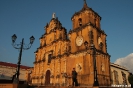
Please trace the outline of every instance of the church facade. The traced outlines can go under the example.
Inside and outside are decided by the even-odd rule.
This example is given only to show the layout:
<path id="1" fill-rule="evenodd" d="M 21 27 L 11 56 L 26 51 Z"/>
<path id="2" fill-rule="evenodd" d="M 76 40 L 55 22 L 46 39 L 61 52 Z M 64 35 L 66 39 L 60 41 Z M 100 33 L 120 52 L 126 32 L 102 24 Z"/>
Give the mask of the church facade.
<path id="1" fill-rule="evenodd" d="M 63 86 L 67 86 L 72 85 L 71 73 L 73 68 L 75 68 L 78 74 L 78 75 L 77 79 L 80 86 L 84 85 L 85 86 L 93 86 L 96 81 L 96 85 L 103 86 L 107 86 L 111 84 L 110 67 L 110 56 L 107 51 L 106 36 L 107 36 L 105 32 L 101 29 L 100 24 L 101 17 L 94 11 L 89 7 L 87 5 L 86 1 L 84 1 L 84 4 L 82 9 L 74 14 L 71 18 L 72 22 L 72 30 L 70 30 L 68 34 L 67 31 L 62 25 L 60 21 L 53 14 L 53 18 L 50 21 L 45 27 L 45 33 L 41 36 L 40 41 L 40 47 L 36 49 L 35 56 L 34 68 L 32 76 L 32 84 L 35 85 L 46 85 Z"/>

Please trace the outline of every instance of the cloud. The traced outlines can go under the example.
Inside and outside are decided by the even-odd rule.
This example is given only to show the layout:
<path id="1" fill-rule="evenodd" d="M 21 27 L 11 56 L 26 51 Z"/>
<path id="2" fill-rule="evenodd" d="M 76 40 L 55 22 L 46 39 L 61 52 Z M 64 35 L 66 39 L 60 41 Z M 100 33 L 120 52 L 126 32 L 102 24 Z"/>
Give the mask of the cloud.
<path id="1" fill-rule="evenodd" d="M 130 54 L 125 57 L 121 58 L 120 58 L 115 61 L 115 65 L 116 64 L 126 67 L 129 71 L 133 73 L 133 53 Z"/>

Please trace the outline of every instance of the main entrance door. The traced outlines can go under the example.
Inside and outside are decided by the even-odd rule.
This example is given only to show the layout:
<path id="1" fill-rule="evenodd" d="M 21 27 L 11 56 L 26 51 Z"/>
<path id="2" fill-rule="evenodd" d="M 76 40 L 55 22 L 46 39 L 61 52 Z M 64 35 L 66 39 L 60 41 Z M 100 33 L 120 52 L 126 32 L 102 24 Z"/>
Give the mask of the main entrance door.
<path id="1" fill-rule="evenodd" d="M 45 85 L 49 85 L 50 83 L 50 70 L 47 70 L 45 78 Z"/>

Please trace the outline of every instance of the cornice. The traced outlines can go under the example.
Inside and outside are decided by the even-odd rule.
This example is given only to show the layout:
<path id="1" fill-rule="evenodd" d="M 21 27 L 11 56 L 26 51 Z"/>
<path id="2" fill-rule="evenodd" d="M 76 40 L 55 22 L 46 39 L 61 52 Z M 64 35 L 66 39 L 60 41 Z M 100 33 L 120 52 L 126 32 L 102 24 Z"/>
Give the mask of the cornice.
<path id="1" fill-rule="evenodd" d="M 88 26 L 92 26 L 94 28 L 98 31 L 106 35 L 106 33 L 102 30 L 98 28 L 93 24 L 90 22 L 82 26 L 69 31 L 69 35 L 70 34 L 74 32 L 78 32 L 82 30 L 86 27 Z"/>
<path id="2" fill-rule="evenodd" d="M 117 64 L 111 63 L 110 66 L 120 69 L 127 71 L 129 71 L 127 68 Z"/>
<path id="3" fill-rule="evenodd" d="M 56 30 L 62 31 L 63 29 L 66 30 L 66 28 L 64 27 L 56 27 L 53 29 L 51 29 L 49 33 L 46 33 L 44 34 L 45 36 L 52 33 L 52 32 L 56 32 Z"/>
<path id="4" fill-rule="evenodd" d="M 62 54 L 58 54 L 57 56 L 53 56 L 52 59 L 62 58 L 66 56 L 69 56 L 70 53 L 68 52 L 66 52 Z"/>
<path id="5" fill-rule="evenodd" d="M 58 41 L 62 41 L 65 42 L 63 41 L 70 42 L 70 40 L 68 39 L 59 39 L 61 38 L 57 39 L 53 41 L 49 44 L 46 45 L 45 43 L 43 46 L 39 46 L 35 52 L 33 53 L 37 53 L 39 49 L 43 49 L 42 48 L 50 46 L 54 44 L 55 43 L 60 42 Z"/>
<path id="6" fill-rule="evenodd" d="M 96 53 L 97 52 L 101 54 L 111 56 L 107 53 L 105 53 L 101 50 L 96 49 Z"/>
<path id="7" fill-rule="evenodd" d="M 43 60 L 39 60 L 32 63 L 34 64 L 41 63 L 41 62 L 45 62 L 45 59 L 41 59 Z"/>
<path id="8" fill-rule="evenodd" d="M 45 47 L 47 47 L 53 45 L 55 44 L 53 43 L 56 43 L 60 41 L 61 41 L 65 42 L 63 41 L 69 42 L 69 39 L 59 39 L 61 38 L 57 39 L 53 41 L 49 44 L 46 45 L 45 43 L 42 47 L 41 45 L 39 48 L 36 49 L 41 49 Z"/>
<path id="9" fill-rule="evenodd" d="M 65 56 L 69 56 L 70 53 L 68 52 L 66 52 L 62 54 L 58 54 L 57 56 L 53 56 L 52 55 L 51 60 L 59 58 L 63 58 Z M 41 63 L 46 61 L 45 58 L 44 59 L 33 62 L 33 64 L 36 64 Z"/>

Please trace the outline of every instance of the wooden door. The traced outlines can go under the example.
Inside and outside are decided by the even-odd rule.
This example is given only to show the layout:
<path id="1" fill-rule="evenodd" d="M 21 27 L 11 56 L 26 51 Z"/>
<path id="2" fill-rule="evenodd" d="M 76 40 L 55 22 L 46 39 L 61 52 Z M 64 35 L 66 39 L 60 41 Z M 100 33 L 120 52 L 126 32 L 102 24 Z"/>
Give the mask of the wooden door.
<path id="1" fill-rule="evenodd" d="M 47 70 L 45 78 L 45 85 L 49 85 L 50 83 L 50 70 Z"/>

